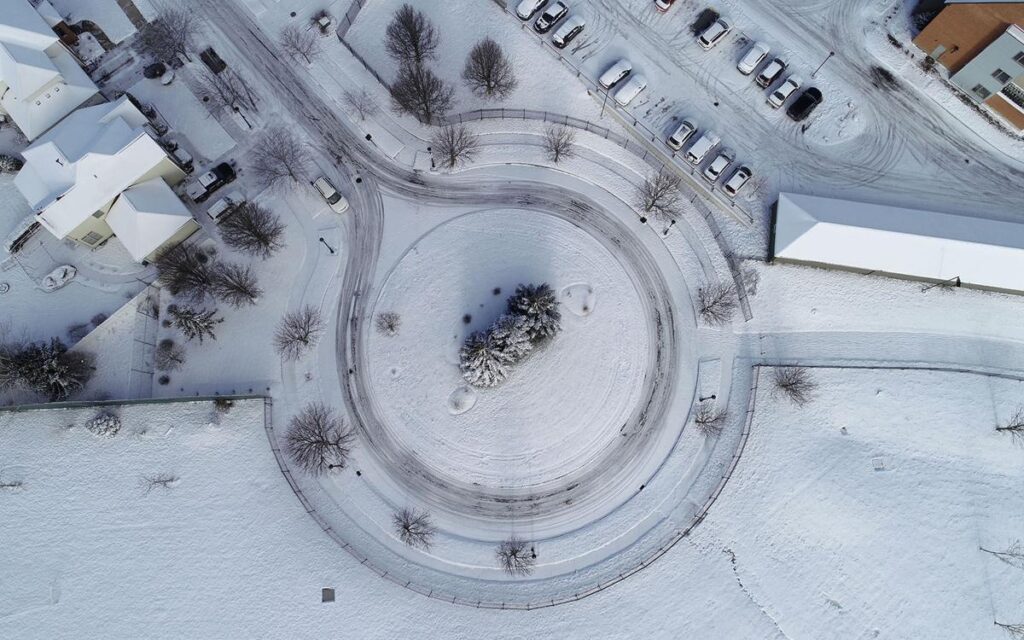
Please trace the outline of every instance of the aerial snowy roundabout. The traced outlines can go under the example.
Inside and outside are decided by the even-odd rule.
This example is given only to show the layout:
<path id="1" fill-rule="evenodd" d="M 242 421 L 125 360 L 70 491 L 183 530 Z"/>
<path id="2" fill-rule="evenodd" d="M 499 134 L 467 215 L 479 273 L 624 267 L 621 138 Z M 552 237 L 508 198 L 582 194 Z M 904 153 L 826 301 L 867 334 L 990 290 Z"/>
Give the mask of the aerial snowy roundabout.
<path id="1" fill-rule="evenodd" d="M 617 581 L 653 560 L 679 532 L 692 524 L 696 510 L 721 473 L 706 442 L 687 428 L 698 378 L 697 331 L 685 277 L 656 238 L 653 244 L 623 225 L 614 237 L 590 228 L 578 216 L 524 208 L 473 210 L 441 223 L 414 241 L 379 279 L 361 333 L 363 379 L 357 455 L 350 468 L 320 480 L 326 497 L 317 507 L 343 536 L 346 547 L 379 573 L 406 587 L 457 603 L 481 606 L 536 607 L 571 601 Z M 469 334 L 486 328 L 505 311 L 506 299 L 523 283 L 549 283 L 559 302 L 562 330 L 512 369 L 508 380 L 495 388 L 474 388 L 462 378 L 458 351 Z M 402 508 L 428 514 L 434 530 L 428 547 L 404 544 L 396 533 L 393 517 Z M 495 558 L 499 545 L 513 537 L 526 542 L 530 571 L 509 574 Z M 374 320 L 388 314 L 399 321 L 392 331 L 382 330 Z"/>

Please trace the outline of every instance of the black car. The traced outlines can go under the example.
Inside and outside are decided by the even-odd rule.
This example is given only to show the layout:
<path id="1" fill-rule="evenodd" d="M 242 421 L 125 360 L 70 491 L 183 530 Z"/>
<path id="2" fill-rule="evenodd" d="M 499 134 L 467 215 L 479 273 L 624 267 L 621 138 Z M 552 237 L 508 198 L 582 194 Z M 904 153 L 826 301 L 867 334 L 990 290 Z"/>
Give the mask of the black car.
<path id="1" fill-rule="evenodd" d="M 201 52 L 199 56 L 202 61 L 213 73 L 218 74 L 225 70 L 227 68 L 227 64 L 223 61 L 214 49 L 210 47 Z"/>
<path id="2" fill-rule="evenodd" d="M 793 101 L 787 110 L 787 115 L 793 120 L 797 122 L 805 120 L 823 100 L 822 92 L 814 87 L 810 87 L 803 92 L 795 101 Z"/>
<path id="3" fill-rule="evenodd" d="M 536 21 L 534 25 L 534 30 L 538 33 L 546 33 L 559 21 L 568 13 L 568 9 L 567 5 L 559 1 L 548 7 Z"/>

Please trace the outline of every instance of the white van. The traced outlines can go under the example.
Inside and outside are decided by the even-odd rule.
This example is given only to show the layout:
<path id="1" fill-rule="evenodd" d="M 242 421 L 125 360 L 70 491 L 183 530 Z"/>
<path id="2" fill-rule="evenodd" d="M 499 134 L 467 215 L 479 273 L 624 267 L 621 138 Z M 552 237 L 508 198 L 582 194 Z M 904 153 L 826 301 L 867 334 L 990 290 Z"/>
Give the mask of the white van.
<path id="1" fill-rule="evenodd" d="M 647 87 L 647 79 L 642 75 L 637 74 L 633 76 L 622 86 L 615 92 L 614 97 L 615 101 L 621 106 L 626 106 L 640 94 Z"/>
<path id="2" fill-rule="evenodd" d="M 578 13 L 571 16 L 557 29 L 552 38 L 553 44 L 559 48 L 563 48 L 577 36 L 585 28 L 585 20 Z"/>
<path id="3" fill-rule="evenodd" d="M 349 207 L 349 203 L 335 188 L 326 178 L 320 176 L 312 184 L 329 205 L 334 212 L 338 213 L 344 213 Z"/>
<path id="4" fill-rule="evenodd" d="M 207 211 L 210 218 L 215 222 L 219 222 L 229 214 L 234 211 L 236 207 L 244 202 L 244 196 L 238 191 L 234 191 L 216 201 Z"/>
<path id="5" fill-rule="evenodd" d="M 680 150 L 683 145 L 696 131 L 696 125 L 688 119 L 684 119 L 671 135 L 667 138 L 666 142 L 669 147 L 675 150 Z"/>
<path id="6" fill-rule="evenodd" d="M 685 157 L 692 165 L 698 165 L 702 162 L 709 152 L 715 148 L 721 141 L 719 136 L 713 132 L 707 130 L 686 152 Z"/>
<path id="7" fill-rule="evenodd" d="M 736 68 L 744 75 L 750 75 L 766 57 L 770 50 L 769 46 L 762 42 L 755 42 L 752 46 L 738 63 Z"/>

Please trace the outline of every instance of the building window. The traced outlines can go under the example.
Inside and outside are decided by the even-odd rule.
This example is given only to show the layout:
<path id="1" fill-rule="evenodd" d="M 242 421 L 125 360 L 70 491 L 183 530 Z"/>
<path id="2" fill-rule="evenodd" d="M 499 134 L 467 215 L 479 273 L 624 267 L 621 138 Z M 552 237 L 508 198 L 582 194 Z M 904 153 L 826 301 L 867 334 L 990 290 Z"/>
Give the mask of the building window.
<path id="1" fill-rule="evenodd" d="M 102 235 L 94 231 L 89 233 L 81 239 L 85 244 L 93 245 L 97 243 L 102 237 Z"/>
<path id="2" fill-rule="evenodd" d="M 978 84 L 973 87 L 971 91 L 983 100 L 988 98 L 992 93 L 982 85 Z"/>
<path id="3" fill-rule="evenodd" d="M 1020 51 L 1014 56 L 1014 60 L 1018 63 L 1022 65 L 1024 65 L 1024 51 Z"/>
<path id="4" fill-rule="evenodd" d="M 996 79 L 1000 84 L 1005 84 L 1011 80 L 1011 76 L 1005 72 L 1001 69 L 997 69 L 992 73 L 992 77 Z"/>
<path id="5" fill-rule="evenodd" d="M 97 218 L 101 218 L 104 214 L 103 210 L 98 210 L 92 214 L 92 217 Z"/>
<path id="6" fill-rule="evenodd" d="M 1024 110 L 1024 90 L 1015 84 L 1011 83 L 1004 87 L 1001 93 L 1002 96 L 1015 104 L 1022 110 Z"/>

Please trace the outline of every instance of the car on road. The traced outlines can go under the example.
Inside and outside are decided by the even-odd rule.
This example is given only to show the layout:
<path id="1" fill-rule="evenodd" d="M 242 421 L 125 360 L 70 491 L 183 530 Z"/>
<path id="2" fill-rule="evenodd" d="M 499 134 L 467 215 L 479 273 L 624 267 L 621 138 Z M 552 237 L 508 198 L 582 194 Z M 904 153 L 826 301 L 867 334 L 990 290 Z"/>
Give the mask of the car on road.
<path id="1" fill-rule="evenodd" d="M 787 64 L 779 58 L 775 58 L 770 62 L 756 75 L 755 80 L 760 87 L 767 88 L 786 70 Z"/>
<path id="2" fill-rule="evenodd" d="M 769 53 L 770 49 L 768 45 L 762 42 L 755 42 L 737 64 L 737 69 L 744 75 L 749 75 L 759 66 Z"/>
<path id="3" fill-rule="evenodd" d="M 696 166 L 700 164 L 710 151 L 714 149 L 721 141 L 719 136 L 715 133 L 711 131 L 706 131 L 696 142 L 692 144 L 685 154 L 687 161 Z"/>
<path id="4" fill-rule="evenodd" d="M 817 107 L 822 102 L 823 98 L 821 91 L 814 87 L 809 87 L 795 100 L 790 105 L 787 111 L 787 115 L 796 122 L 804 121 Z"/>
<path id="5" fill-rule="evenodd" d="M 614 95 L 615 101 L 621 106 L 626 106 L 639 95 L 642 91 L 646 89 L 647 81 L 643 75 L 637 74 L 630 77 L 628 81 L 617 90 Z"/>
<path id="6" fill-rule="evenodd" d="M 211 194 L 222 186 L 231 182 L 236 178 L 235 170 L 226 161 L 217 165 L 207 172 L 201 175 L 188 185 L 186 189 L 186 193 L 193 201 L 198 203 L 206 200 Z"/>
<path id="7" fill-rule="evenodd" d="M 560 1 L 556 1 L 555 3 L 546 8 L 534 23 L 534 30 L 538 33 L 546 33 L 558 22 L 568 14 L 568 6 Z"/>
<path id="8" fill-rule="evenodd" d="M 603 88 L 607 89 L 611 88 L 624 78 L 629 75 L 632 70 L 632 64 L 624 58 L 619 60 L 606 70 L 599 78 L 599 83 Z"/>
<path id="9" fill-rule="evenodd" d="M 585 27 L 585 20 L 578 13 L 571 16 L 557 29 L 552 38 L 553 44 L 559 48 L 563 48 L 573 40 Z"/>
<path id="10" fill-rule="evenodd" d="M 522 0 L 517 7 L 516 12 L 518 16 L 521 19 L 525 21 L 533 17 L 533 15 L 547 4 L 547 0 Z"/>
<path id="11" fill-rule="evenodd" d="M 338 213 L 344 213 L 349 207 L 349 203 L 335 188 L 325 177 L 322 176 L 313 181 L 313 185 L 319 193 L 329 205 L 334 212 Z"/>
<path id="12" fill-rule="evenodd" d="M 655 0 L 655 4 L 656 8 L 659 12 L 667 12 L 672 5 L 674 4 L 675 0 Z"/>
<path id="13" fill-rule="evenodd" d="M 199 56 L 201 60 L 213 73 L 218 74 L 226 69 L 227 65 L 213 48 L 209 47 L 200 53 Z"/>
<path id="14" fill-rule="evenodd" d="M 788 78 L 771 93 L 767 99 L 767 103 L 773 108 L 780 108 L 786 101 L 801 85 L 802 81 L 799 76 L 793 75 Z"/>
<path id="15" fill-rule="evenodd" d="M 719 18 L 704 30 L 698 37 L 698 43 L 703 49 L 708 50 L 712 48 L 726 36 L 731 30 L 731 25 L 722 18 Z"/>
<path id="16" fill-rule="evenodd" d="M 679 125 L 667 139 L 666 143 L 670 148 L 679 151 L 685 143 L 696 131 L 696 125 L 691 121 L 687 119 L 683 119 Z"/>
<path id="17" fill-rule="evenodd" d="M 733 153 L 729 150 L 722 150 L 703 171 L 702 176 L 709 182 L 714 183 L 732 163 L 734 159 Z"/>
<path id="18" fill-rule="evenodd" d="M 54 291 L 65 286 L 73 280 L 77 273 L 76 267 L 69 265 L 62 265 L 51 271 L 48 275 L 44 277 L 41 284 L 43 289 L 48 292 Z"/>
<path id="19" fill-rule="evenodd" d="M 731 197 L 735 197 L 740 190 L 742 189 L 752 176 L 751 170 L 746 166 L 740 166 L 724 184 L 722 189 Z"/>

